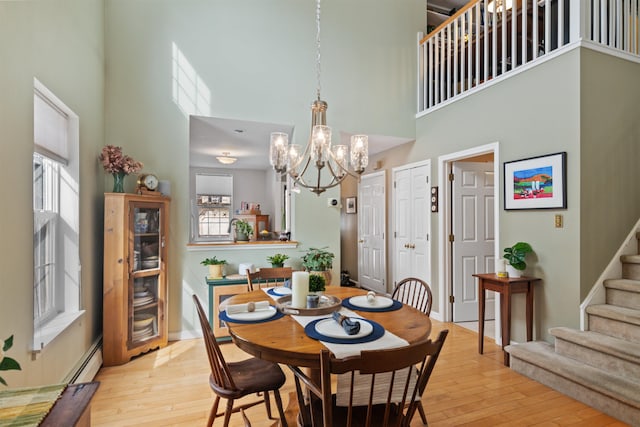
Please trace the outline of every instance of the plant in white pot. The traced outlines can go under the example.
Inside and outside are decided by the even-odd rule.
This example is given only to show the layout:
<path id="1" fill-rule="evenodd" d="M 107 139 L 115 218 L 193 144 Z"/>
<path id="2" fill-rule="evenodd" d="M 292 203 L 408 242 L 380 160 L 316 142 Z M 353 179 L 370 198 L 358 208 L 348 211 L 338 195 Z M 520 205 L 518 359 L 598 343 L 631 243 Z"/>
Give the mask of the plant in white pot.
<path id="1" fill-rule="evenodd" d="M 504 248 L 504 257 L 507 262 L 507 270 L 509 274 L 509 277 L 522 277 L 522 271 L 526 269 L 525 256 L 529 253 L 534 252 L 530 244 L 525 242 L 518 242 L 510 247 Z"/>
<path id="2" fill-rule="evenodd" d="M 223 270 L 224 264 L 228 264 L 226 260 L 218 260 L 216 256 L 215 256 L 211 258 L 206 258 L 200 262 L 201 264 L 209 267 L 209 277 L 215 279 L 220 279 L 224 277 Z"/>

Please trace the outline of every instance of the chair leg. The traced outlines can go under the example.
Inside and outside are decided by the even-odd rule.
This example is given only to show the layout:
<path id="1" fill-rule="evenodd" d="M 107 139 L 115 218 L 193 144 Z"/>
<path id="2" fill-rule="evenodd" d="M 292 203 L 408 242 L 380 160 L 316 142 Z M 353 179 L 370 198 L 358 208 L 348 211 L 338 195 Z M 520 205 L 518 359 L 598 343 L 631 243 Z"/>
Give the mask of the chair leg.
<path id="1" fill-rule="evenodd" d="M 233 406 L 234 400 L 232 399 L 228 399 L 224 416 L 224 422 L 223 427 L 228 427 L 229 422 L 233 411 Z"/>
<path id="2" fill-rule="evenodd" d="M 207 427 L 211 427 L 216 417 L 218 407 L 220 399 L 220 397 L 216 395 L 208 420 L 207 425 Z"/>
<path id="3" fill-rule="evenodd" d="M 279 390 L 274 390 L 274 392 L 276 403 L 280 417 L 282 427 L 288 427 L 283 407 L 281 396 L 279 392 Z"/>
<path id="4" fill-rule="evenodd" d="M 264 391 L 264 401 L 266 408 L 268 419 L 274 419 L 272 416 L 271 410 L 269 393 L 268 391 Z"/>
<path id="5" fill-rule="evenodd" d="M 244 409 L 240 409 L 241 413 L 244 423 L 244 427 L 251 427 L 251 424 L 249 420 L 244 411 Z"/>
<path id="6" fill-rule="evenodd" d="M 425 412 L 423 407 L 422 402 L 418 402 L 418 406 L 417 404 L 418 409 L 422 422 L 424 425 L 428 425 L 428 424 Z"/>

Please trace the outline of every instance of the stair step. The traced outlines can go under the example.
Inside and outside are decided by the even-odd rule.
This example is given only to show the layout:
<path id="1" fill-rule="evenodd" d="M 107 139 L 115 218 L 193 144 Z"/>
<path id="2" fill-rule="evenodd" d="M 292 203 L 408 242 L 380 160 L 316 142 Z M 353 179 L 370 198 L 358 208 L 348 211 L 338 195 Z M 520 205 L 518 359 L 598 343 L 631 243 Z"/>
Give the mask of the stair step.
<path id="1" fill-rule="evenodd" d="M 623 307 L 640 309 L 640 280 L 620 279 L 608 279 L 603 282 L 606 289 L 606 304 L 615 305 Z"/>
<path id="2" fill-rule="evenodd" d="M 588 315 L 588 320 L 589 330 L 634 342 L 640 343 L 640 310 L 607 304 L 599 304 L 597 305 L 591 305 L 586 308 L 586 312 Z"/>
<path id="3" fill-rule="evenodd" d="M 592 331 L 581 331 L 564 327 L 556 327 L 549 330 L 550 334 L 556 338 L 555 345 L 556 353 L 604 370 L 640 382 L 640 344 L 620 339 Z"/>
<path id="4" fill-rule="evenodd" d="M 622 278 L 625 279 L 640 280 L 640 255 L 623 255 L 619 258 L 622 264 Z"/>
<path id="5" fill-rule="evenodd" d="M 545 342 L 534 341 L 516 345 L 508 345 L 505 350 L 510 354 L 511 368 L 520 373 L 587 404 L 609 415 L 635 426 L 639 426 L 640 414 L 640 383 L 629 379 L 611 374 L 606 371 L 581 363 L 556 353 L 552 345 Z"/>

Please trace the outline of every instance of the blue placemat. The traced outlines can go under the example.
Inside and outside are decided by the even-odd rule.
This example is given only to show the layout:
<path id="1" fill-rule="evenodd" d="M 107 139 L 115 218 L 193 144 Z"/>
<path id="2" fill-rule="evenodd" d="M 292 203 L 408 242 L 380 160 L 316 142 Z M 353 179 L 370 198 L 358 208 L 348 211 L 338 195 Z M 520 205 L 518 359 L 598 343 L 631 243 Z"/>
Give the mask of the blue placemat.
<path id="1" fill-rule="evenodd" d="M 343 306 L 352 310 L 362 311 L 367 312 L 381 312 L 392 311 L 397 310 L 401 308 L 403 304 L 397 300 L 393 300 L 393 304 L 391 306 L 383 308 L 372 308 L 364 307 L 353 305 L 349 302 L 350 298 L 345 298 L 342 302 Z"/>
<path id="2" fill-rule="evenodd" d="M 282 298 L 280 297 L 289 296 L 287 295 L 279 294 L 274 292 L 274 288 L 269 288 L 266 293 L 269 295 L 273 296 L 277 298 Z"/>
<path id="3" fill-rule="evenodd" d="M 384 328 L 376 322 L 366 319 L 358 318 L 359 321 L 365 321 L 369 323 L 373 326 L 373 330 L 371 334 L 357 339 L 341 338 L 330 337 L 319 333 L 316 331 L 315 326 L 319 321 L 326 320 L 326 318 L 321 318 L 308 323 L 305 327 L 305 333 L 311 338 L 326 342 L 340 344 L 354 344 L 370 342 L 381 338 L 385 332 Z"/>
<path id="4" fill-rule="evenodd" d="M 271 321 L 276 320 L 284 316 L 284 314 L 277 310 L 275 314 L 271 317 L 266 319 L 246 321 L 244 320 L 240 320 L 232 319 L 227 316 L 226 310 L 219 312 L 219 319 L 225 322 L 228 322 L 242 324 L 251 324 L 267 322 Z"/>

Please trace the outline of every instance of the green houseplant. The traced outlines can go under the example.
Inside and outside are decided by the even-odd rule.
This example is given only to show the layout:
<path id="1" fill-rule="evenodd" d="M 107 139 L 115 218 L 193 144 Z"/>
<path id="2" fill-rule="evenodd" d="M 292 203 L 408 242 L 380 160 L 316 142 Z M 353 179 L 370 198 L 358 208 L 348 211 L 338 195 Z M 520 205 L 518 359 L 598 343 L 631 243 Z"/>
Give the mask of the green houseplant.
<path id="1" fill-rule="evenodd" d="M 200 262 L 201 264 L 209 267 L 209 277 L 216 279 L 220 279 L 224 276 L 223 271 L 223 266 L 228 262 L 225 260 L 218 260 L 216 256 L 211 257 L 213 258 L 206 258 Z"/>
<path id="2" fill-rule="evenodd" d="M 4 341 L 0 340 L 1 345 L 0 348 L 0 371 L 13 370 L 21 370 L 21 366 L 15 359 L 5 356 L 5 353 L 12 347 L 13 343 L 13 334 Z M 0 383 L 7 386 L 6 381 L 0 376 Z"/>
<path id="3" fill-rule="evenodd" d="M 235 222 L 236 240 L 241 241 L 249 241 L 251 236 L 253 235 L 253 228 L 251 224 L 245 220 L 239 220 Z"/>
<path id="4" fill-rule="evenodd" d="M 326 248 L 316 248 L 310 247 L 302 258 L 302 264 L 305 269 L 310 272 L 321 272 L 327 283 L 331 283 L 331 273 L 332 263 L 335 256 L 332 252 L 327 251 Z"/>
<path id="5" fill-rule="evenodd" d="M 309 248 L 305 254 L 302 258 L 302 264 L 306 270 L 311 271 L 324 271 L 332 268 L 333 259 L 335 255 L 331 252 L 324 250 L 327 248 Z"/>
<path id="6" fill-rule="evenodd" d="M 284 265 L 284 263 L 288 258 L 289 260 L 289 256 L 285 254 L 278 254 L 280 253 L 267 257 L 267 261 L 271 263 L 272 267 L 276 268 L 285 266 Z"/>
<path id="7" fill-rule="evenodd" d="M 504 248 L 504 257 L 507 261 L 508 265 L 512 267 L 514 271 L 509 271 L 509 275 L 512 277 L 520 277 L 522 271 L 526 269 L 526 265 L 525 258 L 527 254 L 533 252 L 533 250 L 530 244 L 525 242 L 518 242 L 510 247 Z"/>
<path id="8" fill-rule="evenodd" d="M 322 292 L 325 290 L 326 284 L 326 280 L 324 276 L 319 274 L 310 274 L 309 277 L 309 292 Z"/>

